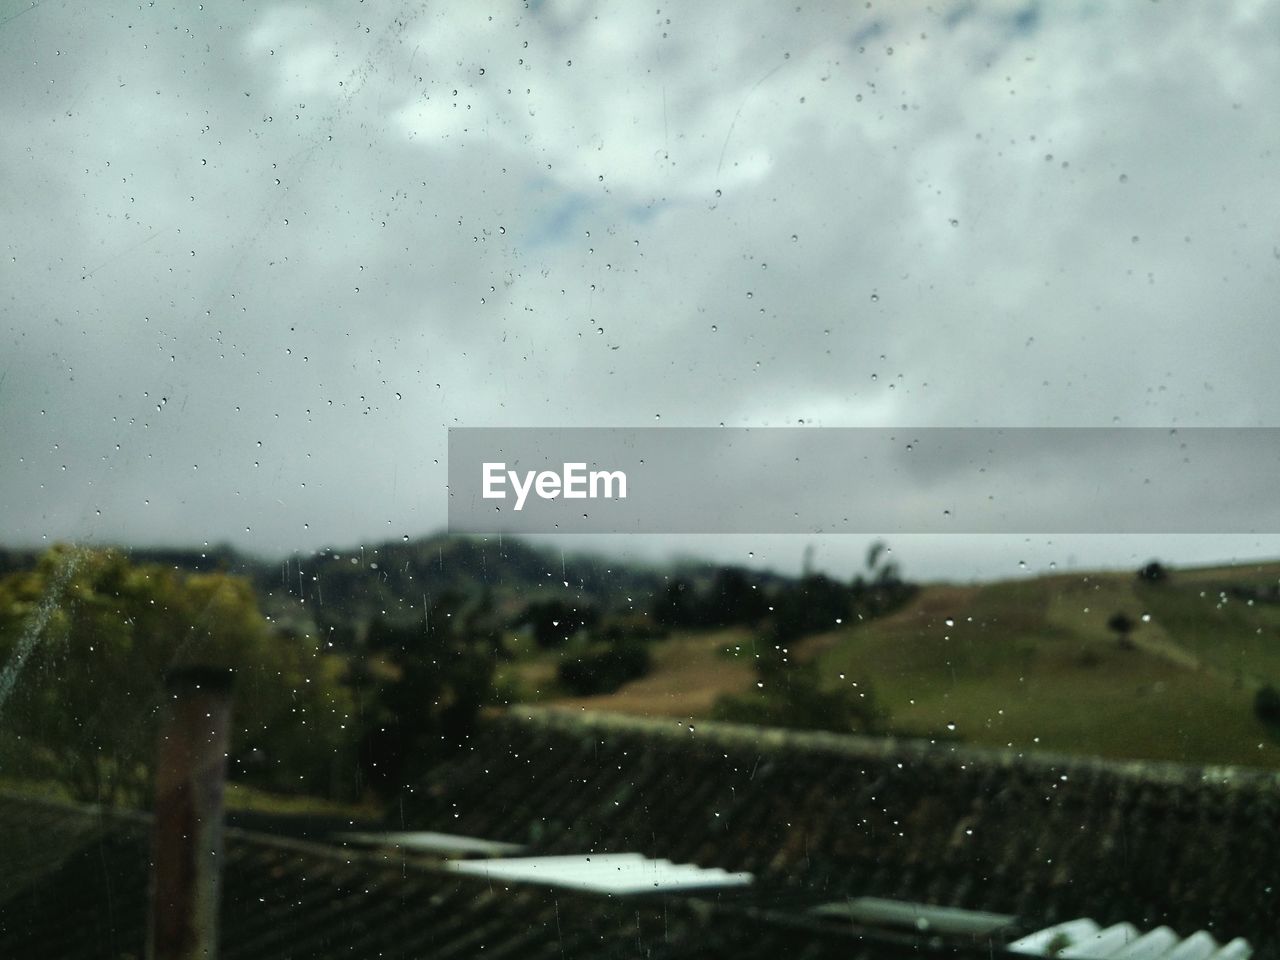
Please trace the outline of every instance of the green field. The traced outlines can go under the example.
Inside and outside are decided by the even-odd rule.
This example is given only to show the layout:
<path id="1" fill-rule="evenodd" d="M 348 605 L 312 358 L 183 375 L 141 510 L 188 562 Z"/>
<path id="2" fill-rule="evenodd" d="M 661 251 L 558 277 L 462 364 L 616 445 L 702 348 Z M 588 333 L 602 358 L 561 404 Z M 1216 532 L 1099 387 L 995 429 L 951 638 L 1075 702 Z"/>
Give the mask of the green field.
<path id="1" fill-rule="evenodd" d="M 1056 575 L 971 586 L 926 585 L 908 606 L 887 617 L 802 640 L 793 647 L 796 657 L 816 662 L 823 682 L 832 686 L 870 683 L 891 716 L 891 733 L 974 744 L 1121 758 L 1280 767 L 1280 730 L 1257 719 L 1252 704 L 1261 684 L 1280 686 L 1280 603 L 1242 600 L 1234 590 L 1270 588 L 1280 580 L 1280 564 L 1174 571 L 1168 580 L 1153 584 L 1126 572 Z M 705 716 L 707 697 L 692 697 L 678 657 L 658 657 L 656 673 L 639 682 L 650 695 L 667 688 L 687 694 L 665 697 L 657 714 Z M 636 691 L 625 687 L 615 694 L 574 705 L 644 713 Z M 1128 648 L 1122 647 L 1106 621 L 1121 610 L 1138 622 Z M 737 671 L 732 678 L 744 692 L 755 680 Z M 677 642 L 687 649 L 691 642 L 687 635 Z"/>

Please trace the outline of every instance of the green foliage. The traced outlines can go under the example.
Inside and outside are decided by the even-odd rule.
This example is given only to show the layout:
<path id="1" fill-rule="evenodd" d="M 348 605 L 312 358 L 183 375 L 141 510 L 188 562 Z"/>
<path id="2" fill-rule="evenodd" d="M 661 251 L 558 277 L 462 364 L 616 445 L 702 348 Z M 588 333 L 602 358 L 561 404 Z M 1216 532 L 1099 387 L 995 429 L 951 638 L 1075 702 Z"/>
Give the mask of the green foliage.
<path id="1" fill-rule="evenodd" d="M 899 566 L 888 558 L 891 549 L 882 541 L 875 541 L 868 549 L 866 561 L 866 575 L 855 575 L 851 587 L 849 605 L 851 615 L 859 620 L 868 620 L 885 615 L 903 606 L 916 595 L 919 587 L 902 579 Z"/>
<path id="2" fill-rule="evenodd" d="M 1169 578 L 1170 574 L 1169 570 L 1165 565 L 1158 561 L 1152 560 L 1139 569 L 1136 576 L 1141 580 L 1151 583 L 1165 583 Z"/>
<path id="3" fill-rule="evenodd" d="M 828 631 L 847 621 L 851 612 L 851 598 L 849 589 L 838 582 L 821 574 L 809 574 L 801 579 L 798 583 L 783 590 L 775 601 L 771 633 L 775 641 L 784 643 L 807 635 Z"/>
<path id="4" fill-rule="evenodd" d="M 740 624 L 756 624 L 768 614 L 769 598 L 758 575 L 739 567 L 716 567 L 707 581 L 704 577 L 700 583 L 686 577 L 673 579 L 656 599 L 653 608 L 654 621 L 664 626 L 675 628 L 720 628 Z"/>
<path id="5" fill-rule="evenodd" d="M 396 791 L 421 774 L 436 759 L 462 748 L 474 729 L 481 706 L 494 700 L 493 682 L 496 652 L 501 640 L 496 618 L 487 596 L 482 594 L 478 602 L 469 602 L 463 593 L 450 591 L 432 603 L 424 620 L 397 624 L 378 617 L 369 626 L 364 658 L 356 660 L 353 678 L 362 718 L 359 734 L 359 763 L 365 779 L 382 791 Z"/>
<path id="6" fill-rule="evenodd" d="M 754 624 L 767 615 L 769 605 L 767 597 L 760 586 L 747 571 L 736 567 L 721 567 L 716 570 L 705 603 L 704 621 L 706 626 L 720 628 L 738 624 Z"/>
<path id="7" fill-rule="evenodd" d="M 701 619 L 700 604 L 693 583 L 687 579 L 681 578 L 671 581 L 655 602 L 653 612 L 655 621 L 668 628 L 694 625 L 698 625 Z"/>
<path id="8" fill-rule="evenodd" d="M 1107 622 L 1107 628 L 1117 634 L 1117 642 L 1123 648 L 1128 649 L 1132 648 L 1132 642 L 1129 636 L 1138 624 L 1124 612 L 1120 611 L 1112 615 Z"/>
<path id="9" fill-rule="evenodd" d="M 651 670 L 652 662 L 648 647 L 637 641 L 623 641 L 564 660 L 560 665 L 558 673 L 560 682 L 575 695 L 587 696 L 612 692 L 628 682 L 646 675 Z"/>
<path id="10" fill-rule="evenodd" d="M 35 569 L 0 578 L 0 728 L 3 738 L 0 772 L 51 778 L 65 785 L 77 798 L 109 803 L 142 801 L 148 792 L 165 674 L 172 667 L 197 664 L 230 667 L 236 672 L 231 775 L 244 771 L 265 787 L 297 790 L 327 786 L 352 708 L 341 682 L 342 662 L 321 652 L 316 643 L 298 637 L 274 635 L 260 613 L 248 581 L 221 573 L 188 573 L 151 564 L 134 565 L 119 551 L 55 547 L 43 555 Z M 257 758 L 254 767 L 240 764 L 245 757 Z"/>
<path id="11" fill-rule="evenodd" d="M 720 697 L 715 706 L 713 716 L 720 720 L 761 725 L 851 733 L 880 734 L 886 729 L 888 714 L 879 704 L 869 683 L 829 688 L 822 685 L 816 665 L 807 662 L 773 670 L 761 681 L 762 687 L 752 694 Z"/>
<path id="12" fill-rule="evenodd" d="M 645 641 L 658 639 L 668 635 L 668 631 L 654 622 L 645 614 L 638 612 L 613 615 L 603 620 L 595 633 L 601 639 L 609 642 L 638 641 Z"/>
<path id="13" fill-rule="evenodd" d="M 1254 711 L 1259 720 L 1273 726 L 1280 727 L 1280 690 L 1269 684 L 1258 689 L 1254 701 Z"/>
<path id="14" fill-rule="evenodd" d="M 528 625 L 532 628 L 535 641 L 540 648 L 549 649 L 563 646 L 577 631 L 594 627 L 600 622 L 600 613 L 594 606 L 565 599 L 555 598 L 530 602 L 518 620 L 519 625 Z"/>

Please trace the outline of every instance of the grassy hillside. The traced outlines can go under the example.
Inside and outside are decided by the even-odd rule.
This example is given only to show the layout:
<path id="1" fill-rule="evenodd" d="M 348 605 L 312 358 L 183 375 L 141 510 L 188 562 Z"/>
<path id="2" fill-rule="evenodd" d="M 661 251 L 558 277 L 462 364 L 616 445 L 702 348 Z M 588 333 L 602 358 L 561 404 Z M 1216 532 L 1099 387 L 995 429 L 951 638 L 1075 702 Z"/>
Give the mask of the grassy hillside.
<path id="1" fill-rule="evenodd" d="M 1280 580 L 1280 564 L 1174 571 L 1168 580 L 1152 584 L 1129 573 L 1068 574 L 972 586 L 927 585 L 909 605 L 888 617 L 804 639 L 793 647 L 796 657 L 815 661 L 826 685 L 869 683 L 891 715 L 892 733 L 980 744 L 1106 756 L 1280 767 L 1280 732 L 1255 718 L 1252 699 L 1261 683 L 1280 685 L 1280 603 L 1272 592 Z M 707 669 L 705 649 L 711 642 L 725 648 L 726 638 L 682 636 L 656 660 L 656 672 L 610 696 L 571 701 L 573 705 L 663 715 L 706 717 L 714 693 L 749 689 L 756 677 L 744 664 L 724 658 L 719 669 Z M 1138 622 L 1128 648 L 1121 645 L 1106 621 L 1121 610 Z"/>

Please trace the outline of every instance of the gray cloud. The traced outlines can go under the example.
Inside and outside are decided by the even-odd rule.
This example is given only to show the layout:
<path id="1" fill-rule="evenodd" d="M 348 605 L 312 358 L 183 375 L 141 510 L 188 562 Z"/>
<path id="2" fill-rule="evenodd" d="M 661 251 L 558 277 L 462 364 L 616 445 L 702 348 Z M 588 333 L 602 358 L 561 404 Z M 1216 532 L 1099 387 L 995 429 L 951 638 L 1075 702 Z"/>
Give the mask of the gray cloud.
<path id="1" fill-rule="evenodd" d="M 1276 10 L 1254 1 L 1202 7 L 986 4 L 974 6 L 699 5 L 683 10 L 545 3 L 492 15 L 483 5 L 199 4 L 80 8 L 50 0 L 0 25 L 0 183 L 5 236 L 0 282 L 0 540 L 26 542 L 69 537 L 138 542 L 231 541 L 266 553 L 424 532 L 444 524 L 444 433 L 449 425 L 1272 425 L 1278 400 L 1268 320 L 1278 292 L 1275 92 L 1280 86 Z M 922 566 L 968 572 L 976 555 L 1003 571 L 1018 539 L 993 553 L 989 541 L 920 541 Z M 1185 542 L 1197 556 L 1277 552 L 1277 542 L 1253 539 Z M 1099 541 L 1071 549 L 1099 561 L 1126 562 L 1137 546 Z M 832 540 L 821 548 L 839 564 L 859 555 L 862 545 Z M 670 540 L 670 548 L 745 553 L 723 543 Z"/>

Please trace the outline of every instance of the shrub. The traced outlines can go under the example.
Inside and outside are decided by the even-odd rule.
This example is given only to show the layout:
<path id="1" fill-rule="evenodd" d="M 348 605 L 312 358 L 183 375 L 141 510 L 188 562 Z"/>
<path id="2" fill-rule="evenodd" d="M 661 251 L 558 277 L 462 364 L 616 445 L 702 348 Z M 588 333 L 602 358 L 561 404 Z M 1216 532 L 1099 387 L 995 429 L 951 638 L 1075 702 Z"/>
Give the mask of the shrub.
<path id="1" fill-rule="evenodd" d="M 650 670 L 652 665 L 649 649 L 639 641 L 623 641 L 593 652 L 584 653 L 561 662 L 558 672 L 559 681 L 575 695 L 588 696 L 613 692 L 629 681 L 645 676 Z"/>
<path id="2" fill-rule="evenodd" d="M 1169 572 L 1168 568 L 1158 561 L 1152 560 L 1138 570 L 1137 575 L 1139 579 L 1149 582 L 1155 583 L 1159 583 L 1167 581 L 1169 577 Z"/>
<path id="3" fill-rule="evenodd" d="M 1118 645 L 1123 649 L 1132 649 L 1134 645 L 1130 635 L 1137 626 L 1137 622 L 1122 611 L 1111 616 L 1107 622 L 1107 627 L 1117 634 Z"/>
<path id="4" fill-rule="evenodd" d="M 879 734 L 886 730 L 888 713 L 880 706 L 870 685 L 864 682 L 858 688 L 846 687 L 826 689 L 821 686 L 816 668 L 811 663 L 791 666 L 765 681 L 763 690 L 743 695 L 720 697 L 712 711 L 715 719 L 731 722 L 845 733 Z"/>
<path id="5" fill-rule="evenodd" d="M 1256 692 L 1254 703 L 1254 711 L 1259 720 L 1271 725 L 1280 726 L 1280 692 L 1273 686 L 1268 684 L 1263 686 Z"/>

